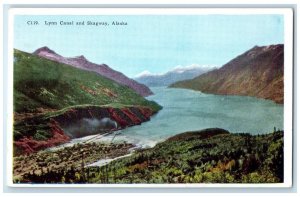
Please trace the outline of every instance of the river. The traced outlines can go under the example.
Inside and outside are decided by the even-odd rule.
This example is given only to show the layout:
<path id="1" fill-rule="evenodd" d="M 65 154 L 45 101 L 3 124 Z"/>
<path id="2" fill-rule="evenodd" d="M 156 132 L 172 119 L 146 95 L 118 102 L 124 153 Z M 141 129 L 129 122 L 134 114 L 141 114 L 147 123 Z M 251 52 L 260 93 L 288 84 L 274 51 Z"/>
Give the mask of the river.
<path id="1" fill-rule="evenodd" d="M 273 132 L 274 128 L 279 129 L 283 129 L 283 105 L 277 104 L 272 101 L 244 96 L 231 96 L 207 94 L 192 90 L 162 87 L 152 87 L 154 94 L 146 98 L 155 101 L 164 108 L 155 115 L 151 117 L 151 120 L 140 125 L 129 127 L 121 131 L 119 135 L 115 136 L 114 141 L 124 141 L 135 144 L 139 147 L 152 147 L 158 142 L 162 141 L 173 135 L 187 131 L 191 131 L 217 127 L 225 129 L 233 133 L 240 132 L 247 132 L 253 134 L 261 134 Z M 95 136 L 89 136 L 72 140 L 69 145 L 86 140 Z M 115 135 L 109 135 L 99 139 L 99 141 L 111 141 Z"/>

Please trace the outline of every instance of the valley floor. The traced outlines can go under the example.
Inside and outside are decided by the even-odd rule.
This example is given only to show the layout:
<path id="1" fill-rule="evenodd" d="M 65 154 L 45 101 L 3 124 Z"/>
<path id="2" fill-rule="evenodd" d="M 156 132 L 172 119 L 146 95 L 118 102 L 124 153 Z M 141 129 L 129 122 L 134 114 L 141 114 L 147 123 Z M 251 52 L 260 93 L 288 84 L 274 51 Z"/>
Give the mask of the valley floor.
<path id="1" fill-rule="evenodd" d="M 134 145 L 125 143 L 102 143 L 89 142 L 85 143 L 79 143 L 72 146 L 49 150 L 45 150 L 35 153 L 31 154 L 27 156 L 25 155 L 14 157 L 14 182 L 53 182 L 58 183 L 62 182 L 62 176 L 66 173 L 72 171 L 80 172 L 84 167 L 94 163 L 95 162 L 100 160 L 111 159 L 119 157 L 128 154 L 129 150 L 134 147 Z M 59 174 L 59 176 L 52 176 L 52 174 Z M 59 177 L 58 179 L 55 177 Z M 35 178 L 40 177 L 37 179 Z"/>

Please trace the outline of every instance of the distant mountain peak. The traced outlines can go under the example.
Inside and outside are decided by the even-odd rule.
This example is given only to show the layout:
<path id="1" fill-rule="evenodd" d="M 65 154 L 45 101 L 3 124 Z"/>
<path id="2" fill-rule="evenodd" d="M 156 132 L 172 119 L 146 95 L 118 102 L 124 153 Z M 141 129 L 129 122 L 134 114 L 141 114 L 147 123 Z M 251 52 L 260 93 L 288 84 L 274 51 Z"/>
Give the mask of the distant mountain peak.
<path id="1" fill-rule="evenodd" d="M 135 76 L 135 78 L 145 77 L 150 76 L 155 76 L 155 74 L 152 74 L 150 71 L 146 70 L 144 71 L 143 71 Z"/>
<path id="2" fill-rule="evenodd" d="M 257 56 L 262 53 L 278 49 L 278 48 L 283 47 L 283 44 L 278 44 L 276 45 L 259 46 L 255 45 L 257 46 L 255 46 L 251 49 L 245 52 L 246 55 L 252 57 L 253 59 L 256 55 Z"/>
<path id="3" fill-rule="evenodd" d="M 279 48 L 284 46 L 281 44 L 277 44 L 279 45 L 270 45 L 262 47 L 263 49 L 263 51 L 274 50 L 278 49 Z"/>
<path id="4" fill-rule="evenodd" d="M 195 70 L 200 70 L 198 69 L 205 70 L 211 70 L 217 68 L 217 66 L 207 65 L 192 64 L 190 65 L 185 66 L 179 65 L 177 66 L 172 69 L 173 70 L 168 71 L 168 73 L 171 72 L 182 73 Z"/>
<path id="5" fill-rule="evenodd" d="M 79 59 L 83 60 L 88 61 L 85 57 L 86 56 L 81 55 L 79 56 L 74 57 L 77 59 Z"/>
<path id="6" fill-rule="evenodd" d="M 177 81 L 185 80 L 187 79 L 191 79 L 199 75 L 207 72 L 212 70 L 216 68 L 215 66 L 201 65 L 196 64 L 193 64 L 185 66 L 179 65 L 174 67 L 168 71 L 164 73 L 151 73 L 150 71 L 146 70 L 136 75 L 134 79 L 141 83 L 146 85 L 149 86 L 167 86 Z"/>
<path id="7" fill-rule="evenodd" d="M 42 52 L 46 53 L 44 52 L 48 53 L 55 54 L 57 54 L 57 53 L 46 46 L 39 48 L 33 52 L 35 53 L 33 54 L 40 54 Z"/>
<path id="8" fill-rule="evenodd" d="M 101 66 L 108 68 L 110 67 L 106 64 L 101 64 Z"/>

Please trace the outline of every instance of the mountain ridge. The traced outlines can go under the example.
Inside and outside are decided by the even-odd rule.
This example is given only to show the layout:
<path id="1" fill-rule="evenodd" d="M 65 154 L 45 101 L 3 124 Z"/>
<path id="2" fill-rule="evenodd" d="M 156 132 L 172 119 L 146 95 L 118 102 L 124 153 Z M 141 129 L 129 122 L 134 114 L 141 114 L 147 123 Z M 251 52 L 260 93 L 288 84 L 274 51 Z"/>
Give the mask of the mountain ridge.
<path id="1" fill-rule="evenodd" d="M 65 57 L 56 53 L 54 50 L 52 50 L 46 46 L 44 46 L 34 51 L 33 54 L 55 61 L 62 63 L 81 69 L 90 71 L 95 72 L 100 75 L 115 81 L 116 82 L 122 85 L 124 85 L 132 89 L 136 92 L 142 96 L 148 96 L 153 94 L 151 90 L 146 86 L 137 82 L 134 80 L 129 78 L 122 73 L 111 68 L 108 65 L 104 64 L 97 64 L 89 61 L 86 57 L 82 55 L 73 57 Z"/>
<path id="2" fill-rule="evenodd" d="M 277 103 L 282 104 L 284 100 L 283 90 L 284 86 L 283 82 L 284 76 L 284 44 L 276 44 L 278 45 L 256 46 L 233 59 L 218 69 L 208 72 L 190 80 L 181 81 L 170 85 L 169 87 L 180 88 L 185 88 L 202 91 L 202 92 L 207 93 L 226 95 L 233 95 L 252 96 L 272 100 Z"/>

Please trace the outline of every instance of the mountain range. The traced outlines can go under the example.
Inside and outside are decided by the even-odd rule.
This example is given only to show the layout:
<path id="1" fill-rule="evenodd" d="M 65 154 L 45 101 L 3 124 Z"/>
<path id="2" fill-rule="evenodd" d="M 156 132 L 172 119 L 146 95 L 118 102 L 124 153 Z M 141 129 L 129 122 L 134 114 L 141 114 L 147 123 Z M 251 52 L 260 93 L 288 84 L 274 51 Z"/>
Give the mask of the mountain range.
<path id="1" fill-rule="evenodd" d="M 284 99 L 284 90 L 283 92 L 284 84 L 284 44 L 277 44 L 279 45 L 260 46 L 256 46 L 235 58 L 224 65 L 220 68 L 203 74 L 193 79 L 181 81 L 170 85 L 170 87 L 185 88 L 201 91 L 205 93 L 228 95 L 254 96 L 255 97 L 273 100 L 277 103 L 283 103 Z"/>
<path id="2" fill-rule="evenodd" d="M 34 54 L 28 53 L 15 49 L 14 52 L 13 104 L 14 116 L 14 155 L 27 154 L 64 143 L 69 141 L 75 137 L 90 135 L 92 130 L 99 134 L 109 132 L 131 126 L 137 125 L 143 122 L 150 120 L 150 116 L 162 109 L 158 104 L 143 97 L 130 88 L 98 74 L 96 72 L 92 72 L 45 58 Z M 104 120 L 110 122 L 115 126 L 111 127 L 103 123 Z M 78 131 L 73 130 L 75 124 L 78 126 Z M 87 125 L 86 129 L 81 128 L 83 124 Z M 95 120 L 97 124 L 89 124 Z"/>
<path id="3" fill-rule="evenodd" d="M 212 70 L 216 68 L 217 67 L 213 67 L 204 65 L 191 64 L 193 65 L 185 66 L 177 66 L 175 67 L 171 70 L 165 73 L 161 74 L 155 74 L 148 72 L 150 71 L 145 71 L 136 76 L 134 79 L 140 83 L 144 84 L 151 87 L 164 86 L 168 86 L 173 83 L 184 80 L 191 79 L 202 74 Z"/>
<path id="4" fill-rule="evenodd" d="M 65 64 L 81 69 L 95 72 L 102 76 L 103 76 L 112 80 L 122 85 L 124 85 L 132 89 L 142 96 L 148 96 L 154 93 L 146 86 L 137 82 L 132 79 L 129 78 L 120 72 L 114 70 L 107 65 L 105 64 L 96 64 L 91 62 L 86 59 L 83 55 L 75 57 L 64 57 L 58 54 L 54 51 L 45 46 L 40 48 L 36 50 L 33 54 L 61 63 Z"/>

